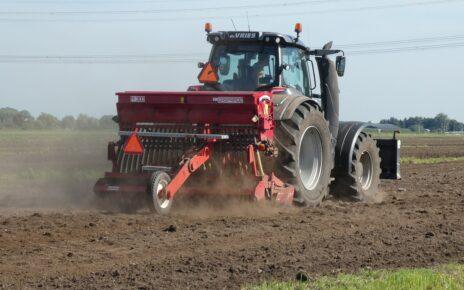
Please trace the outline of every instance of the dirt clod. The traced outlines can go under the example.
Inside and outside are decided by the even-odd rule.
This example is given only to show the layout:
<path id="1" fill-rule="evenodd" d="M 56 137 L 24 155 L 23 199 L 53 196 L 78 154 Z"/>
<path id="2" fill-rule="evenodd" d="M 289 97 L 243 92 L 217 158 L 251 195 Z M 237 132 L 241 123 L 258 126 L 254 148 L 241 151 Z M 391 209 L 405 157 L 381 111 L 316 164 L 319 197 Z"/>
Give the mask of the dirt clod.
<path id="1" fill-rule="evenodd" d="M 436 235 L 432 232 L 427 232 L 425 235 L 426 238 L 431 238 L 435 236 Z"/>
<path id="2" fill-rule="evenodd" d="M 165 232 L 175 232 L 177 231 L 177 227 L 174 225 L 170 225 L 162 230 Z"/>

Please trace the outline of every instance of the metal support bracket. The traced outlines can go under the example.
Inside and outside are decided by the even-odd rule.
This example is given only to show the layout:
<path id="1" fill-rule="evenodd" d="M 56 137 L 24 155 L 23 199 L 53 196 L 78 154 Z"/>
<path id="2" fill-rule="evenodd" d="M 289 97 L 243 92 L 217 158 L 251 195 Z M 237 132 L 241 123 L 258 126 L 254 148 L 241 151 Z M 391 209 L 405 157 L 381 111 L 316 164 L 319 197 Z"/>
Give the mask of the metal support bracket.
<path id="1" fill-rule="evenodd" d="M 174 196 L 190 176 L 193 173 L 199 168 L 206 162 L 208 161 L 212 154 L 212 143 L 208 143 L 207 145 L 200 150 L 183 164 L 177 173 L 172 180 L 167 186 L 165 190 L 167 195 L 168 199 L 172 199 Z"/>

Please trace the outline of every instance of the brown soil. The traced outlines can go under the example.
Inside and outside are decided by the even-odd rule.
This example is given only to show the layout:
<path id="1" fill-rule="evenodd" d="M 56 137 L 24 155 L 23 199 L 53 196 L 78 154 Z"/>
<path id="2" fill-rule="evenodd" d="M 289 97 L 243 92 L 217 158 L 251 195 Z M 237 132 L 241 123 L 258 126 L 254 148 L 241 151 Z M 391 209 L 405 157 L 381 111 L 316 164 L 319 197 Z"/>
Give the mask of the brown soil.
<path id="1" fill-rule="evenodd" d="M 383 182 L 384 200 L 376 204 L 351 203 L 335 199 L 326 200 L 321 207 L 304 209 L 294 208 L 286 209 L 263 205 L 233 202 L 223 206 L 202 204 L 191 207 L 180 206 L 170 217 L 159 217 L 143 211 L 133 215 L 101 213 L 95 210 L 0 207 L 0 288 L 69 288 L 130 288 L 139 287 L 163 289 L 210 288 L 237 288 L 246 284 L 269 280 L 292 280 L 300 269 L 314 276 L 344 272 L 353 272 L 363 268 L 386 268 L 426 266 L 449 262 L 464 262 L 464 161 L 429 165 L 403 165 L 403 180 Z"/>
<path id="2" fill-rule="evenodd" d="M 447 157 L 460 157 L 464 155 L 464 137 L 460 136 L 451 136 L 446 138 L 434 137 L 429 137 L 415 138 L 409 137 L 403 138 L 403 145 L 402 152 L 404 156 L 412 156 L 420 158 Z"/>

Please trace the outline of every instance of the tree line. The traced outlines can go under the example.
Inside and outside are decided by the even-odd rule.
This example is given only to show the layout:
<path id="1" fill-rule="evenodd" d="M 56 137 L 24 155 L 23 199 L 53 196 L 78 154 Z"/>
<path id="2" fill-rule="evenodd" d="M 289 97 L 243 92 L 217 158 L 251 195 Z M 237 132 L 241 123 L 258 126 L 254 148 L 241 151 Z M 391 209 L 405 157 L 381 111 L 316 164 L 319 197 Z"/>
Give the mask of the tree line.
<path id="1" fill-rule="evenodd" d="M 7 108 L 0 108 L 0 129 L 58 129 L 81 130 L 106 129 L 115 129 L 118 125 L 112 120 L 113 116 L 107 115 L 97 118 L 89 116 L 84 114 L 80 114 L 76 117 L 72 116 L 66 116 L 60 119 L 48 113 L 42 113 L 36 118 L 26 110 L 22 110 L 20 111 L 13 108 L 5 107 Z"/>
<path id="2" fill-rule="evenodd" d="M 439 132 L 460 132 L 464 131 L 464 123 L 459 122 L 453 119 L 450 119 L 447 115 L 443 113 L 439 113 L 434 117 L 411 117 L 402 119 L 398 119 L 393 117 L 386 119 L 381 120 L 380 123 L 385 124 L 392 124 L 404 129 L 408 129 L 415 132 L 422 132 L 426 131 Z"/>
<path id="3" fill-rule="evenodd" d="M 17 110 L 13 108 L 5 107 L 7 108 L 0 108 L 0 129 L 58 129 L 81 130 L 106 129 L 113 129 L 117 128 L 117 124 L 112 120 L 113 116 L 107 115 L 97 118 L 89 116 L 84 114 L 80 114 L 76 117 L 72 116 L 66 116 L 60 119 L 48 113 L 42 113 L 36 118 L 31 115 L 27 110 Z M 448 117 L 446 114 L 441 113 L 433 117 L 411 117 L 402 119 L 398 119 L 393 117 L 381 120 L 380 123 L 385 124 L 392 124 L 404 129 L 408 129 L 415 132 L 423 132 L 427 130 L 435 132 L 449 132 L 464 131 L 464 124 Z"/>

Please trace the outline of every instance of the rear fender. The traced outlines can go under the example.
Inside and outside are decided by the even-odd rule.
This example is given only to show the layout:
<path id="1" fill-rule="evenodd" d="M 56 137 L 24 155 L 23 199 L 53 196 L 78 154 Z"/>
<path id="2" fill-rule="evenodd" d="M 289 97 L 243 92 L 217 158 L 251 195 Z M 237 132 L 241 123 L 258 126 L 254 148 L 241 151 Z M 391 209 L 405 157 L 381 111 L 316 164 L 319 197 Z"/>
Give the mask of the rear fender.
<path id="1" fill-rule="evenodd" d="M 310 104 L 319 108 L 320 110 L 320 104 L 313 99 L 302 95 L 298 96 L 294 96 L 285 94 L 274 94 L 272 99 L 274 106 L 274 120 L 278 121 L 283 120 L 287 120 L 291 118 L 295 111 L 301 104 L 306 102 Z"/>
<path id="2" fill-rule="evenodd" d="M 386 126 L 382 124 L 377 124 L 361 122 L 340 122 L 340 128 L 338 134 L 335 152 L 335 167 L 334 172 L 336 176 L 342 176 L 351 173 L 350 163 L 350 159 L 353 155 L 355 144 L 359 135 L 364 129 L 368 128 L 387 129 L 391 130 L 392 126 Z M 381 163 L 381 168 L 382 172 L 380 178 L 383 179 L 401 179 L 400 170 L 400 149 L 401 141 L 395 138 L 391 139 L 376 139 L 380 151 Z"/>

